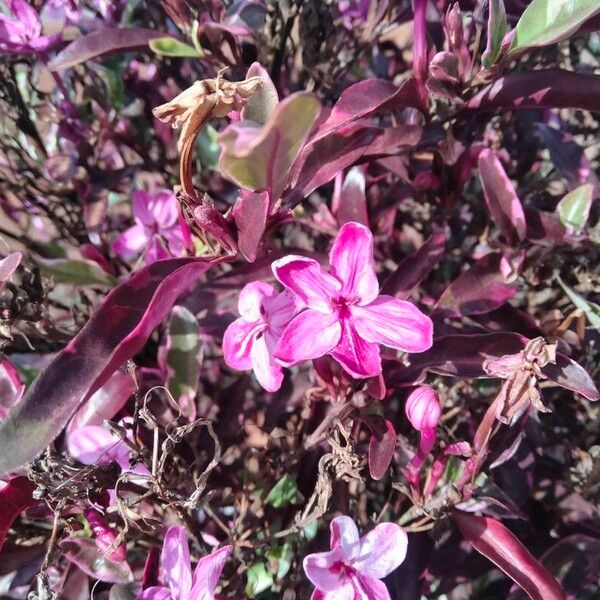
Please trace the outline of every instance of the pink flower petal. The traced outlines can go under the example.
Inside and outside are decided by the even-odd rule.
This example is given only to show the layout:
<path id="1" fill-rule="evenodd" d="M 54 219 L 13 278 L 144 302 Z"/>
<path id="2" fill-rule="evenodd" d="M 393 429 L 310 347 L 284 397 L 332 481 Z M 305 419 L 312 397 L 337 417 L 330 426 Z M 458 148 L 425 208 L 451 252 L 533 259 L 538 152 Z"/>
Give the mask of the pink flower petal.
<path id="1" fill-rule="evenodd" d="M 359 336 L 350 319 L 344 319 L 342 322 L 342 334 L 338 345 L 331 351 L 331 355 L 351 376 L 359 379 L 375 376 L 381 373 L 381 361 L 380 352 L 378 344 L 365 341 Z"/>
<path id="2" fill-rule="evenodd" d="M 378 579 L 367 576 L 359 572 L 355 572 L 353 575 L 352 580 L 353 587 L 355 591 L 353 598 L 359 598 L 362 600 L 391 600 L 391 598 L 388 590 L 384 583 Z"/>
<path id="3" fill-rule="evenodd" d="M 238 301 L 238 310 L 241 316 L 248 321 L 260 321 L 264 319 L 261 309 L 262 304 L 267 297 L 275 296 L 276 292 L 271 285 L 261 281 L 254 281 L 244 286 L 240 293 Z"/>
<path id="4" fill-rule="evenodd" d="M 161 190 L 151 196 L 148 202 L 147 209 L 153 220 L 160 228 L 171 228 L 177 223 L 179 215 L 179 210 L 177 200 L 175 195 L 172 191 L 166 190 Z"/>
<path id="5" fill-rule="evenodd" d="M 296 255 L 289 255 L 272 263 L 273 273 L 280 283 L 295 293 L 302 302 L 310 308 L 329 314 L 333 309 L 331 300 L 340 294 L 342 286 L 338 280 L 324 270 L 316 260 Z"/>
<path id="6" fill-rule="evenodd" d="M 144 226 L 138 223 L 121 233 L 116 239 L 113 244 L 113 251 L 125 259 L 131 259 L 138 255 L 150 241 L 150 237 L 147 232 Z"/>
<path id="7" fill-rule="evenodd" d="M 225 361 L 228 366 L 234 369 L 241 370 L 247 370 L 252 368 L 251 350 L 255 337 L 261 330 L 265 326 L 260 322 L 248 322 L 242 316 L 228 326 L 224 334 L 223 341 L 223 352 Z"/>
<path id="8" fill-rule="evenodd" d="M 169 228 L 160 228 L 159 231 L 162 237 L 166 240 L 169 250 L 173 256 L 182 256 L 185 254 L 186 246 L 186 242 L 184 233 L 178 221 L 175 225 Z"/>
<path id="9" fill-rule="evenodd" d="M 286 367 L 302 361 L 321 357 L 331 351 L 340 342 L 341 330 L 340 321 L 335 313 L 327 314 L 311 309 L 306 309 L 293 318 L 284 331 L 275 350 L 275 357 Z"/>
<path id="10" fill-rule="evenodd" d="M 327 552 L 310 554 L 305 557 L 303 561 L 303 567 L 306 575 L 313 585 L 320 590 L 329 592 L 336 590 L 343 586 L 347 579 L 344 571 L 337 568 L 332 568 L 335 564 L 344 560 L 344 553 L 343 548 L 339 547 Z"/>
<path id="11" fill-rule="evenodd" d="M 262 387 L 269 392 L 275 392 L 280 388 L 283 378 L 283 374 L 281 366 L 276 363 L 267 346 L 265 334 L 255 339 L 251 347 L 251 355 L 252 367 L 257 379 Z"/>
<path id="12" fill-rule="evenodd" d="M 137 596 L 136 600 L 173 600 L 169 589 L 164 587 L 153 586 L 144 590 Z"/>
<path id="13" fill-rule="evenodd" d="M 166 246 L 166 245 L 162 238 L 155 233 L 151 238 L 150 242 L 147 247 L 144 258 L 147 266 L 159 260 L 167 259 L 172 257 Z"/>
<path id="14" fill-rule="evenodd" d="M 382 579 L 394 570 L 404 561 L 407 551 L 408 540 L 406 532 L 398 525 L 394 523 L 383 523 L 378 525 L 361 539 L 359 554 L 353 561 L 353 566 L 363 574 L 376 579 Z"/>
<path id="15" fill-rule="evenodd" d="M 360 305 L 368 304 L 376 298 L 379 292 L 379 287 L 373 264 L 373 237 L 369 229 L 359 223 L 349 222 L 342 227 L 334 243 L 330 253 L 331 272 L 343 284 L 342 293 L 347 299 L 358 298 Z"/>
<path id="16" fill-rule="evenodd" d="M 430 318 L 425 315 L 411 303 L 382 294 L 367 306 L 351 306 L 354 325 L 362 338 L 367 341 L 377 343 L 408 352 L 422 352 L 430 348 L 432 344 L 433 324 Z"/>
<path id="17" fill-rule="evenodd" d="M 289 290 L 284 291 L 270 298 L 265 298 L 263 304 L 270 329 L 275 336 L 279 337 L 296 312 L 299 308 L 295 295 Z"/>
<path id="18" fill-rule="evenodd" d="M 174 600 L 188 600 L 192 586 L 192 578 L 189 549 L 186 532 L 184 527 L 170 527 L 166 532 L 161 555 L 161 566 L 163 579 L 171 591 L 171 595 Z"/>
<path id="19" fill-rule="evenodd" d="M 324 592 L 320 590 L 315 590 L 310 600 L 356 600 L 358 599 L 363 600 L 362 597 L 356 595 L 356 590 L 351 581 L 348 581 L 333 591 Z"/>
<path id="20" fill-rule="evenodd" d="M 145 226 L 152 228 L 155 224 L 155 219 L 150 208 L 151 196 L 146 190 L 134 190 L 132 196 L 132 209 L 135 220 Z"/>
<path id="21" fill-rule="evenodd" d="M 332 549 L 338 547 L 342 548 L 347 559 L 351 558 L 358 552 L 360 539 L 359 532 L 355 523 L 349 516 L 340 516 L 333 519 L 330 524 L 330 545 Z"/>
<path id="22" fill-rule="evenodd" d="M 232 551 L 232 547 L 227 545 L 200 559 L 196 567 L 193 577 L 193 586 L 189 598 L 191 600 L 196 598 L 209 600 L 212 598 L 220 576 L 227 560 Z"/>

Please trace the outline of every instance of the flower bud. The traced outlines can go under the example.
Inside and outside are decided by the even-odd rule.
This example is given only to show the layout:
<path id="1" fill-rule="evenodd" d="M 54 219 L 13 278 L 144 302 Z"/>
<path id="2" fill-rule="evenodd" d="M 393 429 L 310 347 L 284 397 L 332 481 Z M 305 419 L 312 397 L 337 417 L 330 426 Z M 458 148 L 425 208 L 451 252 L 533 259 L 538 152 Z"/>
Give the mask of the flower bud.
<path id="1" fill-rule="evenodd" d="M 411 393 L 407 400 L 405 410 L 408 418 L 414 428 L 419 431 L 430 429 L 434 429 L 437 425 L 441 416 L 441 406 L 438 395 L 430 386 L 420 386 Z"/>

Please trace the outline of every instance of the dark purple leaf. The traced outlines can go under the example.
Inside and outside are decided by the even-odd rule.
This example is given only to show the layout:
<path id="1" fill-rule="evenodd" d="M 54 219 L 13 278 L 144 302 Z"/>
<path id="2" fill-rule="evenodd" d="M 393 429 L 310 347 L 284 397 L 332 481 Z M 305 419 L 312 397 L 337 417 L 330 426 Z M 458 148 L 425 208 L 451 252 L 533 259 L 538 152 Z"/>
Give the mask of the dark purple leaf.
<path id="1" fill-rule="evenodd" d="M 480 177 L 486 202 L 494 220 L 509 244 L 514 245 L 526 238 L 526 223 L 523 208 L 512 183 L 508 177 L 500 161 L 492 149 L 484 149 L 479 156 L 478 162 Z"/>
<path id="2" fill-rule="evenodd" d="M 35 503 L 32 494 L 36 487 L 28 478 L 19 476 L 11 479 L 5 485 L 0 482 L 0 549 L 1 549 L 9 529 L 14 521 L 22 511 Z"/>
<path id="3" fill-rule="evenodd" d="M 0 456 L 0 474 L 10 472 L 31 460 L 55 439 L 77 408 L 107 381 L 114 371 L 143 347 L 147 339 L 181 294 L 189 290 L 201 275 L 223 259 L 182 258 L 159 261 L 134 274 L 131 279 L 112 290 L 91 318 L 65 349 L 61 351 L 35 381 L 23 399 L 0 426 L 0 446 L 3 450 Z"/>
<path id="4" fill-rule="evenodd" d="M 74 40 L 53 59 L 49 66 L 51 70 L 60 70 L 68 68 L 92 59 L 98 58 L 108 54 L 137 50 L 148 46 L 148 42 L 153 39 L 167 37 L 164 32 L 138 28 L 103 27 Z"/>
<path id="5" fill-rule="evenodd" d="M 576 392 L 580 394 L 589 400 L 594 401 L 600 400 L 600 395 L 594 382 L 586 370 L 577 363 L 568 357 L 561 354 L 557 354 L 556 364 L 548 364 L 543 368 L 543 372 L 546 377 L 561 387 Z"/>
<path id="6" fill-rule="evenodd" d="M 488 254 L 480 259 L 451 283 L 438 300 L 435 309 L 438 315 L 457 317 L 473 314 L 483 314 L 498 308 L 517 293 L 519 287 L 514 283 L 508 281 L 502 271 L 502 267 L 507 264 L 507 260 L 501 252 Z"/>
<path id="7" fill-rule="evenodd" d="M 574 189 L 584 184 L 588 183 L 593 185 L 597 195 L 598 191 L 598 179 L 588 159 L 585 155 L 582 148 L 567 134 L 563 132 L 552 128 L 542 123 L 539 123 L 535 125 L 550 153 L 550 157 L 554 165 L 566 180 L 570 190 Z"/>
<path id="8" fill-rule="evenodd" d="M 393 295 L 399 298 L 407 298 L 411 293 L 413 289 L 419 285 L 439 262 L 443 256 L 445 251 L 445 232 L 440 229 L 434 231 L 418 250 L 403 260 L 398 267 L 395 272 L 391 274 L 382 287 L 381 293 Z"/>
<path id="9" fill-rule="evenodd" d="M 248 192 L 244 190 L 240 193 L 240 197 L 233 210 L 232 215 L 238 230 L 238 248 L 245 258 L 250 262 L 256 260 L 266 227 L 270 204 L 269 199 L 269 194 L 266 192 Z"/>
<path id="10" fill-rule="evenodd" d="M 350 124 L 357 120 L 368 116 L 379 111 L 405 107 L 412 107 L 424 111 L 424 103 L 415 79 L 408 80 L 398 87 L 386 80 L 372 78 L 357 83 L 344 90 L 325 121 L 319 124 L 317 130 L 309 140 L 310 144 L 314 143 L 337 130 Z"/>
<path id="11" fill-rule="evenodd" d="M 391 422 L 378 415 L 367 415 L 361 418 L 365 424 L 371 430 L 371 436 L 368 451 L 368 462 L 370 475 L 373 479 L 378 480 L 382 478 L 386 473 L 393 458 L 397 439 L 397 434 Z"/>
<path id="12" fill-rule="evenodd" d="M 331 134 L 313 144 L 306 144 L 293 168 L 293 173 L 291 190 L 286 199 L 289 204 L 295 204 L 316 189 L 332 180 L 339 172 L 355 163 L 365 152 L 381 130 L 373 127 L 366 128 L 357 124 Z"/>
<path id="13" fill-rule="evenodd" d="M 473 547 L 497 566 L 526 592 L 532 600 L 564 600 L 564 595 L 557 581 L 506 527 L 498 521 L 489 517 L 479 516 L 461 511 L 455 510 L 450 513 L 452 519 L 462 534 Z"/>
<path id="14" fill-rule="evenodd" d="M 417 125 L 401 124 L 393 127 L 385 128 L 381 134 L 374 140 L 365 153 L 365 157 L 379 158 L 398 155 L 401 152 L 434 146 L 446 138 L 443 129 L 436 125 L 430 125 L 426 127 L 422 127 Z"/>
<path id="15" fill-rule="evenodd" d="M 561 69 L 540 69 L 540 70 L 511 73 L 487 86 L 465 104 L 464 110 L 486 111 L 499 109 L 536 108 L 576 108 L 596 112 L 600 111 L 600 76 L 591 75 L 572 72 Z"/>

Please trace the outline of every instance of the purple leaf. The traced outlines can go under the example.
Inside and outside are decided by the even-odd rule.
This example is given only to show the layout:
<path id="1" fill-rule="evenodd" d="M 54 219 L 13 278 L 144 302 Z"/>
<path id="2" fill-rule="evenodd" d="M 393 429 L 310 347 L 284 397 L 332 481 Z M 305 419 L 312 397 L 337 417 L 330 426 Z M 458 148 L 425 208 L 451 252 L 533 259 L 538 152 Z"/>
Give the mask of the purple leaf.
<path id="1" fill-rule="evenodd" d="M 238 185 L 252 191 L 268 191 L 272 202 L 279 198 L 288 181 L 291 167 L 301 150 L 320 112 L 320 104 L 314 95 L 300 92 L 292 95 L 279 103 L 266 125 L 260 127 L 251 121 L 243 121 L 231 124 L 220 134 L 219 139 L 222 151 L 219 161 L 219 167 L 223 173 Z"/>
<path id="2" fill-rule="evenodd" d="M 56 56 L 49 65 L 50 70 L 60 70 L 75 66 L 88 60 L 98 58 L 108 54 L 137 50 L 147 47 L 149 40 L 166 37 L 165 32 L 139 28 L 104 27 L 76 39 L 60 52 Z"/>
<path id="3" fill-rule="evenodd" d="M 457 317 L 474 314 L 482 314 L 497 309 L 518 292 L 518 286 L 514 283 L 509 283 L 503 273 L 503 267 L 507 265 L 507 260 L 501 252 L 487 254 L 476 262 L 449 285 L 438 300 L 435 309 L 438 315 Z"/>
<path id="4" fill-rule="evenodd" d="M 369 223 L 367 211 L 367 205 L 365 191 L 366 186 L 364 170 L 359 167 L 353 167 L 347 173 L 341 185 L 337 185 L 338 181 L 336 179 L 336 189 L 332 201 L 332 211 L 340 226 L 348 222 L 358 222 L 368 227 Z"/>
<path id="5" fill-rule="evenodd" d="M 511 73 L 497 80 L 483 89 L 466 103 L 464 110 L 489 111 L 499 109 L 538 108 L 576 108 L 596 112 L 600 112 L 600 76 L 576 73 L 560 69 L 541 69 L 539 70 Z"/>
<path id="6" fill-rule="evenodd" d="M 13 522 L 23 510 L 34 504 L 35 500 L 33 499 L 32 494 L 36 487 L 27 477 L 14 477 L 4 485 L 0 481 L 0 549 L 1 549 L 6 536 Z"/>
<path id="7" fill-rule="evenodd" d="M 379 128 L 370 127 L 366 128 L 357 124 L 326 136 L 315 143 L 306 145 L 302 151 L 293 168 L 294 173 L 290 192 L 286 198 L 286 205 L 294 205 L 316 189 L 332 180 L 339 172 L 353 164 L 362 157 L 380 131 Z"/>
<path id="8" fill-rule="evenodd" d="M 125 560 L 119 561 L 113 561 L 108 558 L 105 550 L 101 549 L 95 540 L 89 538 L 70 536 L 61 541 L 60 545 L 63 555 L 91 578 L 110 583 L 126 583 L 133 580 L 133 575 L 131 569 Z"/>
<path id="9" fill-rule="evenodd" d="M 550 157 L 554 165 L 566 180 L 570 190 L 574 189 L 584 184 L 588 183 L 594 185 L 595 197 L 598 193 L 598 179 L 588 159 L 585 155 L 581 147 L 567 133 L 551 128 L 541 122 L 535 125 L 550 153 Z"/>
<path id="10" fill-rule="evenodd" d="M 418 250 L 403 260 L 398 267 L 395 272 L 391 274 L 382 287 L 381 293 L 393 295 L 399 298 L 407 298 L 415 287 L 419 285 L 439 262 L 444 255 L 445 251 L 445 234 L 443 230 L 439 229 L 434 231 Z"/>
<path id="11" fill-rule="evenodd" d="M 512 183 L 508 177 L 500 161 L 493 150 L 485 149 L 480 153 L 478 161 L 480 177 L 484 192 L 484 196 L 489 209 L 497 225 L 509 244 L 514 245 L 526 238 L 526 223 L 523 208 Z"/>
<path id="12" fill-rule="evenodd" d="M 366 415 L 361 418 L 371 432 L 368 451 L 368 462 L 370 475 L 373 479 L 378 480 L 384 476 L 388 469 L 393 458 L 397 440 L 397 434 L 391 422 L 378 415 Z"/>
<path id="13" fill-rule="evenodd" d="M 426 25 L 427 7 L 427 0 L 413 0 L 413 9 L 414 13 L 413 24 L 413 38 L 412 42 L 413 48 L 413 71 L 414 75 L 419 82 L 424 82 L 427 76 L 428 66 L 427 37 Z"/>
<path id="14" fill-rule="evenodd" d="M 31 460 L 55 439 L 77 408 L 107 381 L 114 371 L 143 347 L 146 341 L 180 295 L 187 291 L 202 274 L 223 259 L 182 258 L 158 261 L 135 274 L 131 279 L 112 290 L 84 327 L 38 377 L 23 399 L 0 426 L 0 446 L 4 450 L 0 456 L 0 474 L 9 472 Z"/>
<path id="15" fill-rule="evenodd" d="M 592 401 L 596 401 L 600 399 L 600 395 L 594 382 L 586 370 L 577 363 L 568 357 L 561 354 L 557 354 L 556 364 L 548 364 L 542 370 L 546 377 L 561 387 L 578 393 Z"/>
<path id="16" fill-rule="evenodd" d="M 393 127 L 386 127 L 381 134 L 376 137 L 365 153 L 365 157 L 379 157 L 395 156 L 404 151 L 413 150 L 421 148 L 432 147 L 445 139 L 444 131 L 436 125 L 431 125 L 424 128 L 418 125 L 400 124 Z"/>
<path id="17" fill-rule="evenodd" d="M 425 104 L 417 83 L 416 79 L 409 79 L 399 87 L 386 80 L 372 78 L 357 83 L 344 90 L 325 121 L 319 124 L 316 132 L 308 142 L 312 144 L 337 130 L 350 124 L 357 120 L 368 116 L 379 111 L 398 108 L 411 107 L 424 111 Z"/>
<path id="18" fill-rule="evenodd" d="M 254 262 L 257 257 L 260 245 L 263 239 L 266 228 L 270 205 L 268 192 L 250 192 L 242 190 L 240 197 L 233 209 L 232 215 L 238 230 L 238 249 L 249 262 Z"/>
<path id="19" fill-rule="evenodd" d="M 506 527 L 498 521 L 489 517 L 475 515 L 454 509 L 450 514 L 453 521 L 467 541 L 480 553 L 491 561 L 497 566 L 526 592 L 532 600 L 559 600 L 564 599 L 564 595 L 557 581 Z"/>

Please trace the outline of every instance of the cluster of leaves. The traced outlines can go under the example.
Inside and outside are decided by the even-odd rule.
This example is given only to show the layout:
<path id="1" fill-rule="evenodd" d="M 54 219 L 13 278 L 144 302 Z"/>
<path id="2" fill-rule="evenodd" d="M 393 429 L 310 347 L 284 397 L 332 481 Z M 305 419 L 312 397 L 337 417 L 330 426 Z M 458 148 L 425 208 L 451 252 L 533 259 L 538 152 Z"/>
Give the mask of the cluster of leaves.
<path id="1" fill-rule="evenodd" d="M 598 588 L 600 533 L 600 466 L 597 374 L 600 316 L 598 139 L 600 104 L 600 6 L 596 0 L 469 1 L 393 0 L 162 0 L 158 1 L 14 0 L 0 8 L 0 234 L 5 258 L 0 261 L 0 598 L 27 598 L 98 598 L 132 598 L 156 585 L 169 595 L 159 555 L 168 525 L 186 526 L 194 562 L 222 544 L 220 594 L 227 597 L 306 598 L 313 587 L 301 569 L 304 556 L 327 549 L 328 522 L 340 512 L 370 531 L 381 520 L 402 525 L 408 534 L 407 559 L 384 579 L 391 598 L 594 598 Z M 358 380 L 329 355 L 289 366 L 276 392 L 263 390 L 252 374 L 227 368 L 222 352 L 223 333 L 236 318 L 239 293 L 250 281 L 274 281 L 270 264 L 291 253 L 325 263 L 332 242 L 346 223 L 358 223 L 372 232 L 380 293 L 414 303 L 433 320 L 433 346 L 420 354 L 382 350 L 382 374 Z"/>

